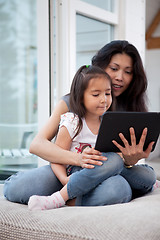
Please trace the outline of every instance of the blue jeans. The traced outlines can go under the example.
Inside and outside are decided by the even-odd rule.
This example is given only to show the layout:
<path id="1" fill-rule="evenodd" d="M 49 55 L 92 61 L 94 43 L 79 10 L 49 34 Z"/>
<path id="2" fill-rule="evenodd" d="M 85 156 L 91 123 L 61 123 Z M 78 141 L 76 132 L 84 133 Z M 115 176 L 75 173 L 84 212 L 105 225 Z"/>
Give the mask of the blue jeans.
<path id="1" fill-rule="evenodd" d="M 76 205 L 86 206 L 90 205 L 106 205 L 118 203 L 129 202 L 132 197 L 132 192 L 134 193 L 133 196 L 140 196 L 146 193 L 151 190 L 154 183 L 156 179 L 154 172 L 148 165 L 138 166 L 134 166 L 133 168 L 127 169 L 124 166 L 123 161 L 118 154 L 114 153 L 103 153 L 103 155 L 107 157 L 107 161 L 103 162 L 103 166 L 97 166 L 93 169 L 84 169 L 77 167 L 73 167 L 72 173 L 69 181 L 67 185 L 67 189 L 68 193 L 70 199 L 77 197 Z"/>
<path id="2" fill-rule="evenodd" d="M 73 166 L 72 168 L 71 175 L 69 181 L 67 185 L 67 188 L 69 199 L 72 199 L 86 194 L 91 190 L 95 188 L 101 183 L 105 180 L 113 176 L 119 175 L 122 171 L 124 166 L 122 158 L 117 154 L 112 152 L 108 153 L 103 153 L 103 155 L 107 157 L 107 161 L 103 161 L 103 165 L 99 166 L 95 166 L 95 168 L 93 169 L 85 169 L 87 168 L 81 169 L 83 168 Z"/>
<path id="3" fill-rule="evenodd" d="M 141 165 L 136 165 L 131 168 L 128 169 L 124 167 L 122 173 L 121 171 L 121 176 L 126 179 L 130 186 L 132 190 L 132 198 L 140 197 L 141 196 L 151 191 L 155 182 L 156 182 L 156 175 L 153 168 L 147 165 L 148 164 L 143 164 Z"/>
<path id="4" fill-rule="evenodd" d="M 4 192 L 4 196 L 10 201 L 20 203 L 27 204 L 29 199 L 32 195 L 42 195 L 46 196 L 50 195 L 55 192 L 60 190 L 63 186 L 54 174 L 50 166 L 51 165 L 46 165 L 39 168 L 37 168 L 25 171 L 19 172 L 11 176 L 6 180 L 5 180 L 3 192 Z"/>
<path id="5" fill-rule="evenodd" d="M 139 165 L 129 169 L 122 167 L 121 173 L 117 175 L 111 176 L 103 181 L 97 186 L 91 190 L 87 193 L 77 198 L 76 205 L 83 206 L 91 206 L 112 204 L 117 203 L 126 202 L 130 201 L 132 196 L 132 192 L 137 193 L 137 196 L 142 195 L 152 190 L 152 187 L 156 179 L 155 174 L 153 169 L 147 165 Z M 13 175 L 6 180 L 4 186 L 4 195 L 9 201 L 27 204 L 30 196 L 35 195 L 50 195 L 55 192 L 58 191 L 62 188 L 61 184 L 54 174 L 49 164 L 39 168 L 17 173 L 16 175 Z M 105 167 L 108 160 L 99 168 L 96 165 L 95 169 L 99 169 Z M 121 161 L 120 159 L 119 168 L 115 171 L 120 171 L 121 165 Z"/>

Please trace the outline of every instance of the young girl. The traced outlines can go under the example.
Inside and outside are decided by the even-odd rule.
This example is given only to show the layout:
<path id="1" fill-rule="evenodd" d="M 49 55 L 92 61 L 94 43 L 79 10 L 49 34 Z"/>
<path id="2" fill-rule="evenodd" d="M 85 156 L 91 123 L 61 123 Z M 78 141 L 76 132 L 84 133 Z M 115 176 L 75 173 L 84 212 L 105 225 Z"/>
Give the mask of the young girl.
<path id="1" fill-rule="evenodd" d="M 110 108 L 112 102 L 111 87 L 111 80 L 108 74 L 98 67 L 92 66 L 82 66 L 76 74 L 73 80 L 70 93 L 70 107 L 75 114 L 69 113 L 62 115 L 61 119 L 60 128 L 57 136 L 56 143 L 59 146 L 65 149 L 81 153 L 85 147 L 94 147 L 100 124 L 101 118 L 104 112 Z M 76 197 L 79 197 L 87 193 L 99 184 L 107 179 L 120 174 L 123 168 L 123 161 L 119 155 L 115 153 L 102 154 L 107 157 L 107 161 L 104 162 L 102 166 L 98 166 L 93 169 L 78 169 L 79 171 L 74 173 L 68 178 L 65 165 L 52 164 L 52 169 L 57 177 L 64 186 L 61 190 L 49 196 L 34 196 L 30 197 L 28 204 L 29 209 L 34 210 L 40 210 L 56 208 L 63 206 L 68 199 L 72 199 Z M 69 174 L 77 170 L 77 168 L 73 166 L 69 166 L 67 169 Z M 130 189 L 130 194 L 123 201 L 130 201 L 132 193 Z M 118 202 L 113 200 L 112 204 Z M 97 155 L 101 154 L 97 150 Z M 122 198 L 120 202 L 123 202 Z"/>

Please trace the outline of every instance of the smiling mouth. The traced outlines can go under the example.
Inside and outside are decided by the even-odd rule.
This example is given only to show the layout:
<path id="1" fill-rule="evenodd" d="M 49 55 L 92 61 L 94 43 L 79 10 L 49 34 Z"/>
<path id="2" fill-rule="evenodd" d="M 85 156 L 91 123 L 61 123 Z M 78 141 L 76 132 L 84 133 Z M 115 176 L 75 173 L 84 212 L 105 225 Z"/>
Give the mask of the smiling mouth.
<path id="1" fill-rule="evenodd" d="M 122 86 L 114 84 L 113 85 L 112 84 L 113 88 L 119 89 L 123 87 Z"/>

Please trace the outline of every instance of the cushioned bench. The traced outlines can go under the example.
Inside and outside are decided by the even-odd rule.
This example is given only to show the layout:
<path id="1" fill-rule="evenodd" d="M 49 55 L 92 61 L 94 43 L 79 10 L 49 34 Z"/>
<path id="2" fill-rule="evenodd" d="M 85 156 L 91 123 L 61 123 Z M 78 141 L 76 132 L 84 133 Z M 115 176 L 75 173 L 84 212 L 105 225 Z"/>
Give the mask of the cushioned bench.
<path id="1" fill-rule="evenodd" d="M 53 239 L 58 240 L 129 240 L 160 240 L 160 188 L 157 189 L 143 197 L 135 199 L 129 203 L 97 207 L 66 207 L 45 211 L 28 211 L 28 206 L 10 202 L 2 197 L 0 199 L 0 240 L 12 239 L 21 240 L 27 239 L 30 240 L 38 239 L 36 240 L 49 240 Z"/>

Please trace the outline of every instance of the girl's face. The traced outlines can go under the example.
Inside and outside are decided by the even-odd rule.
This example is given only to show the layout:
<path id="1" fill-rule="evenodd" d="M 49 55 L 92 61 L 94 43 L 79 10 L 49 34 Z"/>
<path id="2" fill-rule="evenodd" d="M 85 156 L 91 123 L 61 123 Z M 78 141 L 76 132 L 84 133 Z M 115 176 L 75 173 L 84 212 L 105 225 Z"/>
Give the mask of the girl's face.
<path id="1" fill-rule="evenodd" d="M 106 78 L 108 77 L 101 76 L 100 77 L 94 78 L 92 78 L 89 82 L 87 89 L 84 92 L 84 97 L 83 102 L 86 109 L 86 114 L 92 115 L 98 117 L 102 115 L 103 115 L 103 113 L 107 111 L 110 106 L 112 102 L 111 90 L 111 86 L 110 81 Z"/>
<path id="2" fill-rule="evenodd" d="M 119 54 L 116 54 L 112 57 L 110 62 L 106 69 L 105 70 L 110 76 L 112 80 L 112 90 L 115 97 L 116 95 L 116 97 L 120 95 L 127 89 L 131 82 L 133 78 L 133 62 L 131 57 L 124 53 L 122 54 L 117 53 Z"/>

